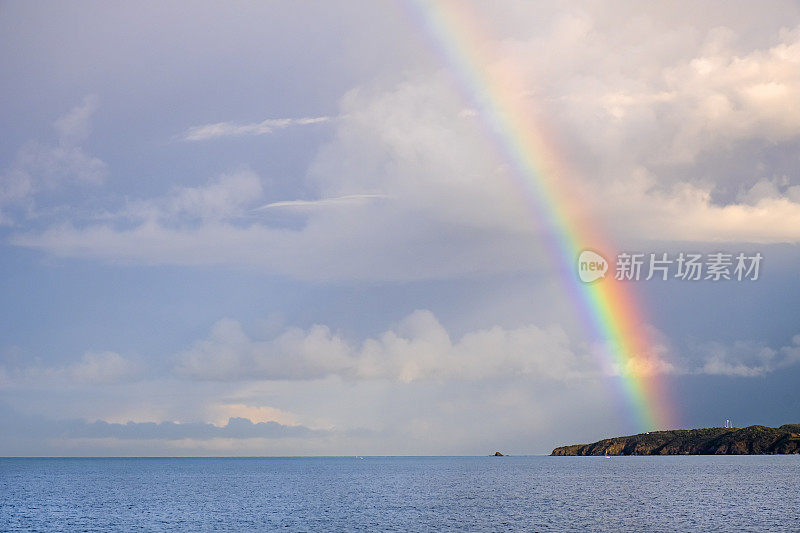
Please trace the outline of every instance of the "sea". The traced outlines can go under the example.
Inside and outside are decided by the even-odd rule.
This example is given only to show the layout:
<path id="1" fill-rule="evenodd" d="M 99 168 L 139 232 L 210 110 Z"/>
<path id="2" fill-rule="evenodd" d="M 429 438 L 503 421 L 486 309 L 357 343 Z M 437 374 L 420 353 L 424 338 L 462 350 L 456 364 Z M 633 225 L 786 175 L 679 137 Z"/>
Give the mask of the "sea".
<path id="1" fill-rule="evenodd" d="M 438 531 L 800 531 L 800 456 L 551 457 L 547 456 L 460 457 L 201 458 L 0 458 L 0 530 L 5 531 L 395 531 L 399 532 Z"/>

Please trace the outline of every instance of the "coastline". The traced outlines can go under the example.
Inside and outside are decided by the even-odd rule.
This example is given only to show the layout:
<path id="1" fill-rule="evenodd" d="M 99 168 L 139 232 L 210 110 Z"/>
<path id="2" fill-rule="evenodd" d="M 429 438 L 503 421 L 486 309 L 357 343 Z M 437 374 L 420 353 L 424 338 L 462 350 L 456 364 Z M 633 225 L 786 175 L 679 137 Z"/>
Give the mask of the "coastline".
<path id="1" fill-rule="evenodd" d="M 757 455 L 800 454 L 800 424 L 785 424 L 777 428 L 755 425 L 742 428 L 708 428 L 684 430 L 655 431 L 634 435 L 604 439 L 590 444 L 579 444 L 556 447 L 550 456 L 583 456 L 658 455 Z"/>

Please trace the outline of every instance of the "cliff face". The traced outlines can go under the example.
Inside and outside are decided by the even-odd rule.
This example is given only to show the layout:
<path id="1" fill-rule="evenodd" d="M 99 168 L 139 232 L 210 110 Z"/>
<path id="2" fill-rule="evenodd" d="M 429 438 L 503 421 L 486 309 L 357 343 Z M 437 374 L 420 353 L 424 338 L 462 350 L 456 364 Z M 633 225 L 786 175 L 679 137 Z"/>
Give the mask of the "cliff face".
<path id="1" fill-rule="evenodd" d="M 800 454 L 800 424 L 787 424 L 776 428 L 755 425 L 744 428 L 714 428 L 685 430 L 659 431 L 630 436 L 606 439 L 590 444 L 564 446 L 554 449 L 551 455 L 556 456 L 622 455 L 715 455 L 776 454 Z"/>

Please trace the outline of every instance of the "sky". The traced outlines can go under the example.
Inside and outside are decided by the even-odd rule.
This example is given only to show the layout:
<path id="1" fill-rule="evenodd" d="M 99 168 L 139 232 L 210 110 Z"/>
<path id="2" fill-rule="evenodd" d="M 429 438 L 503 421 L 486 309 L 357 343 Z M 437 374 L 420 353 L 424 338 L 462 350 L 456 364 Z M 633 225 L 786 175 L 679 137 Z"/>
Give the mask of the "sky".
<path id="1" fill-rule="evenodd" d="M 632 328 L 647 333 L 654 363 L 639 373 L 661 385 L 674 428 L 800 423 L 800 22 L 797 2 L 416 2 L 398 1 L 177 3 L 0 2 L 0 386 L 0 456 L 463 455 L 548 453 L 557 446 L 643 431 L 623 390 L 633 371 L 604 357 L 604 340 L 586 323 L 576 270 L 567 283 L 549 244 L 555 237 L 544 206 L 569 207 L 571 225 L 602 236 L 604 244 L 584 243 L 612 265 L 603 283 L 614 283 L 616 253 L 729 255 L 762 256 L 757 279 L 689 281 L 674 277 L 623 281 L 638 305 Z M 506 95 L 511 109 L 533 109 L 523 122 L 545 140 L 565 173 L 539 177 L 564 189 L 559 199 L 525 187 L 497 129 L 494 102 L 485 86 L 466 82 L 459 55 L 490 80 L 516 80 Z M 479 23 L 462 42 L 440 31 L 430 17 L 434 12 Z"/>

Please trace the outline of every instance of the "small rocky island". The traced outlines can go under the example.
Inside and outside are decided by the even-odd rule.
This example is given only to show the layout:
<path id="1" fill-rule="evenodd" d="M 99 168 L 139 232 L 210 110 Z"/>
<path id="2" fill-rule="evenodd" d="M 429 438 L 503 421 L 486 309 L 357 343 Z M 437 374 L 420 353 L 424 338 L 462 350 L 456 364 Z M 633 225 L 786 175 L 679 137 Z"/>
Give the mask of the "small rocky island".
<path id="1" fill-rule="evenodd" d="M 551 456 L 656 455 L 738 455 L 761 454 L 800 454 L 800 424 L 786 424 L 777 428 L 755 425 L 743 428 L 712 428 L 684 430 L 657 431 L 635 435 L 601 440 L 592 444 L 582 444 L 558 447 L 553 450 Z"/>

